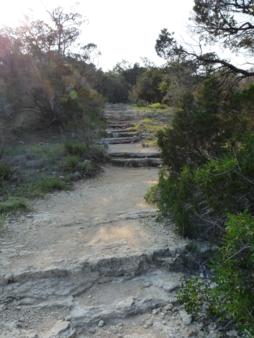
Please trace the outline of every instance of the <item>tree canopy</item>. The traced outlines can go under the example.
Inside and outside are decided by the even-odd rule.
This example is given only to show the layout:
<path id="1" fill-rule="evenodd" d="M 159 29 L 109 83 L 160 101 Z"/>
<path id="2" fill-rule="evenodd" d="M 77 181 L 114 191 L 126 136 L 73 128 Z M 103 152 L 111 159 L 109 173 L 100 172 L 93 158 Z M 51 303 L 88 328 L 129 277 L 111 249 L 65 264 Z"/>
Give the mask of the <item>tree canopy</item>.
<path id="1" fill-rule="evenodd" d="M 247 69 L 236 66 L 229 61 L 213 52 L 206 53 L 202 52 L 204 46 L 211 42 L 219 42 L 223 43 L 224 47 L 233 51 L 242 49 L 252 57 L 254 50 L 254 6 L 253 1 L 237 0 L 234 1 L 230 0 L 195 0 L 194 11 L 194 15 L 195 29 L 198 33 L 200 38 L 199 53 L 179 44 L 174 37 L 174 33 L 170 33 L 166 28 L 162 30 L 156 42 L 156 51 L 158 55 L 168 60 L 195 60 L 201 66 L 209 66 L 213 69 L 222 69 L 228 73 L 233 73 L 243 77 L 253 76 L 254 72 L 251 68 Z"/>

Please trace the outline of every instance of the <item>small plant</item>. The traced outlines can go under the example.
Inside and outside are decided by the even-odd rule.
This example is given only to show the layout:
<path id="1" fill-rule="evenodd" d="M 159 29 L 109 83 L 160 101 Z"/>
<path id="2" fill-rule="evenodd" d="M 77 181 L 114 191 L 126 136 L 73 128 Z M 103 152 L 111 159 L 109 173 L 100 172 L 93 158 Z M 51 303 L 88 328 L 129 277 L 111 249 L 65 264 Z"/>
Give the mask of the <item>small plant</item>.
<path id="1" fill-rule="evenodd" d="M 192 314 L 197 318 L 201 311 L 201 309 L 209 300 L 209 297 L 208 288 L 204 282 L 204 281 L 200 279 L 197 277 L 192 277 L 182 285 L 182 287 L 178 293 L 177 296 L 178 299 L 181 304 L 184 304 L 186 311 Z"/>
<path id="2" fill-rule="evenodd" d="M 50 177 L 43 179 L 36 184 L 39 189 L 42 193 L 47 193 L 51 192 L 55 190 L 63 190 L 68 189 L 68 183 L 62 179 L 55 177 L 48 178 Z"/>
<path id="3" fill-rule="evenodd" d="M 165 105 L 158 102 L 154 103 L 151 104 L 147 106 L 150 108 L 155 109 L 164 109 L 167 107 Z"/>
<path id="4" fill-rule="evenodd" d="M 69 188 L 69 184 L 66 180 L 58 178 L 59 177 L 44 177 L 22 188 L 20 192 L 30 197 L 43 196 L 44 194 L 52 192 L 56 190 L 66 190 Z"/>
<path id="5" fill-rule="evenodd" d="M 89 148 L 88 145 L 82 143 L 70 141 L 66 141 L 64 145 L 66 154 L 70 155 L 77 156 L 81 157 L 82 156 L 87 152 Z"/>
<path id="6" fill-rule="evenodd" d="M 28 208 L 26 202 L 25 203 L 24 199 L 11 197 L 7 199 L 7 200 L 0 203 L 0 216 L 4 216 L 3 215 L 11 212 L 15 212 L 25 210 Z"/>
<path id="7" fill-rule="evenodd" d="M 155 204 L 157 203 L 159 198 L 158 195 L 159 194 L 158 185 L 152 185 L 154 186 L 150 187 L 148 191 L 146 192 L 145 197 L 146 202 L 150 204 Z"/>
<path id="8" fill-rule="evenodd" d="M 254 337 L 254 281 L 253 277 L 254 267 L 254 217 L 248 213 L 245 212 L 237 215 L 229 215 L 226 225 L 226 234 L 217 254 L 212 262 L 212 284 L 207 285 L 205 281 L 196 277 L 189 279 L 178 293 L 178 299 L 185 307 L 187 311 L 197 316 L 201 313 L 207 317 L 214 316 L 223 322 L 228 322 L 233 321 L 242 333 L 244 331 L 244 337 Z"/>
<path id="9" fill-rule="evenodd" d="M 12 175 L 12 171 L 10 167 L 6 162 L 0 161 L 0 183 L 9 179 L 10 179 L 11 175 Z"/>
<path id="10" fill-rule="evenodd" d="M 89 152 L 87 158 L 94 160 L 96 162 L 101 162 L 105 161 L 105 160 L 107 156 L 106 152 L 104 147 L 100 145 L 94 145 L 89 148 Z"/>
<path id="11" fill-rule="evenodd" d="M 96 168 L 97 169 L 95 165 L 92 161 L 88 160 L 84 160 L 83 162 L 79 163 L 78 168 L 81 173 L 86 175 L 89 176 L 94 176 L 92 175 L 96 172 Z"/>
<path id="12" fill-rule="evenodd" d="M 250 331 L 254 336 L 254 280 L 253 276 L 254 272 L 254 217 L 245 212 L 238 215 L 230 215 L 226 224 L 226 234 L 218 255 L 213 263 L 213 267 L 215 275 L 215 281 L 217 285 L 212 291 L 214 302 L 215 311 L 224 319 L 233 319 L 238 325 L 240 329 Z"/>
<path id="13" fill-rule="evenodd" d="M 63 167 L 65 171 L 72 172 L 78 169 L 79 161 L 80 161 L 80 157 L 76 155 L 70 155 L 65 157 L 63 164 Z"/>

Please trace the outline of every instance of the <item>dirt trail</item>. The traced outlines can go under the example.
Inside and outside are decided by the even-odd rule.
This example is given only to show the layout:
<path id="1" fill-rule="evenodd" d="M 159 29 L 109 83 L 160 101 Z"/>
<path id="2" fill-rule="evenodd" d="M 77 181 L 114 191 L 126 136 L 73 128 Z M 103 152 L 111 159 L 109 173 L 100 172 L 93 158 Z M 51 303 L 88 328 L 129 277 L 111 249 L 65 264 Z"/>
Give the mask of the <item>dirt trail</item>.
<path id="1" fill-rule="evenodd" d="M 129 133 L 128 128 L 139 117 L 128 106 L 118 105 L 108 107 L 106 114 L 108 121 L 108 137 L 103 141 L 109 144 L 112 164 L 105 167 L 103 172 L 99 177 L 77 183 L 72 191 L 50 194 L 45 199 L 34 201 L 32 213 L 9 221 L 1 235 L 0 244 L 0 281 L 1 285 L 0 308 L 0 338 L 106 337 L 153 337 L 158 338 L 175 337 L 202 337 L 199 328 L 183 310 L 179 311 L 175 305 L 175 293 L 180 284 L 181 276 L 180 268 L 181 257 L 184 253 L 186 243 L 175 235 L 170 225 L 165 225 L 156 221 L 156 210 L 145 203 L 143 197 L 149 186 L 155 182 L 158 176 L 159 154 L 158 149 L 142 148 L 142 136 Z M 122 145 L 120 138 L 125 138 Z"/>

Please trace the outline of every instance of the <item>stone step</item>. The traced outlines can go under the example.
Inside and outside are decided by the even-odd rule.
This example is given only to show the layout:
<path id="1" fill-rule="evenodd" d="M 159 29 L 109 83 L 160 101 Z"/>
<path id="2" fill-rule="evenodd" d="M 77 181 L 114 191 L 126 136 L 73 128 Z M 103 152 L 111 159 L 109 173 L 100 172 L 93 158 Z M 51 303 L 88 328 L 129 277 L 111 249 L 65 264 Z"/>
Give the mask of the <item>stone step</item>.
<path id="1" fill-rule="evenodd" d="M 162 161 L 160 159 L 156 158 L 113 158 L 110 160 L 112 165 L 124 167 L 159 167 L 162 163 Z"/>
<path id="2" fill-rule="evenodd" d="M 113 128 L 107 128 L 106 131 L 106 133 L 125 133 L 132 132 L 130 128 L 119 128 L 121 129 Z"/>
<path id="3" fill-rule="evenodd" d="M 123 129 L 130 128 L 134 126 L 134 124 L 129 122 L 115 122 L 113 123 L 108 123 L 108 128 L 113 129 Z"/>
<path id="4" fill-rule="evenodd" d="M 71 323 L 71 327 L 79 334 L 92 327 L 108 325 L 113 321 L 130 317 L 130 316 L 150 312 L 154 309 L 168 304 L 175 296 L 175 291 L 180 287 L 182 274 L 178 273 L 172 273 L 160 270 L 155 270 L 143 275 L 129 279 L 123 278 L 117 278 L 108 283 L 96 284 L 86 292 L 74 298 L 74 302 L 73 308 L 68 319 Z"/>
<path id="5" fill-rule="evenodd" d="M 129 137 L 139 137 L 139 134 L 137 132 L 123 131 L 105 131 L 107 132 L 107 136 L 112 138 Z"/>
<path id="6" fill-rule="evenodd" d="M 116 137 L 106 138 L 102 139 L 102 143 L 105 144 L 124 144 L 135 143 L 140 141 L 140 137 L 136 136 L 132 136 L 134 137 Z"/>
<path id="7" fill-rule="evenodd" d="M 137 158 L 138 159 L 145 159 L 149 158 L 158 159 L 160 158 L 160 152 L 139 152 L 141 153 L 135 152 L 109 152 L 109 154 L 111 157 L 112 158 L 118 158 L 133 159 Z"/>
<path id="8" fill-rule="evenodd" d="M 29 270 L 10 276 L 5 276 L 1 278 L 1 284 L 2 290 L 1 301 L 4 305 L 13 302 L 18 306 L 34 306 L 42 308 L 48 307 L 49 308 L 56 306 L 63 307 L 68 307 L 73 304 L 73 297 L 77 297 L 98 283 L 109 283 L 114 279 L 120 277 L 126 279 L 132 278 L 135 276 L 141 276 L 154 269 L 162 269 L 166 268 L 170 273 L 175 274 L 182 270 L 182 261 L 186 248 L 187 243 L 183 242 L 179 245 L 171 248 L 153 249 L 149 252 L 144 252 L 135 255 L 120 257 L 109 257 L 101 258 L 96 261 L 85 261 L 75 265 L 70 265 L 69 268 L 51 267 L 45 270 Z M 167 264 L 163 261 L 167 258 Z"/>

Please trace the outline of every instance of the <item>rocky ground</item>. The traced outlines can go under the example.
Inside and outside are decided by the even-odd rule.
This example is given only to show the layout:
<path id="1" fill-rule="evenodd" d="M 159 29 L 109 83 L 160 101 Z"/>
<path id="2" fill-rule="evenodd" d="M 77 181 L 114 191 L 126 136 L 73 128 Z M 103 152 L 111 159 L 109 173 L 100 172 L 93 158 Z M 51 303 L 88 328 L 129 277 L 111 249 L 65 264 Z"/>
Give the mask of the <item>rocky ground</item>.
<path id="1" fill-rule="evenodd" d="M 108 137 L 101 141 L 107 144 L 111 162 L 99 177 L 76 183 L 73 191 L 53 193 L 33 203 L 33 211 L 17 218 L 9 219 L 1 233 L 0 244 L 0 281 L 1 285 L 0 308 L 0 338 L 38 338 L 133 337 L 156 338 L 209 337 L 176 302 L 176 292 L 181 283 L 183 268 L 181 264 L 188 243 L 174 235 L 173 224 L 166 224 L 157 221 L 155 209 L 145 203 L 143 196 L 149 187 L 156 182 L 160 163 L 159 150 L 142 147 L 142 135 L 130 131 L 131 126 L 139 117 L 128 107 L 120 105 L 107 107 L 106 116 L 108 123 Z M 214 330 L 209 338 L 217 337 Z"/>

